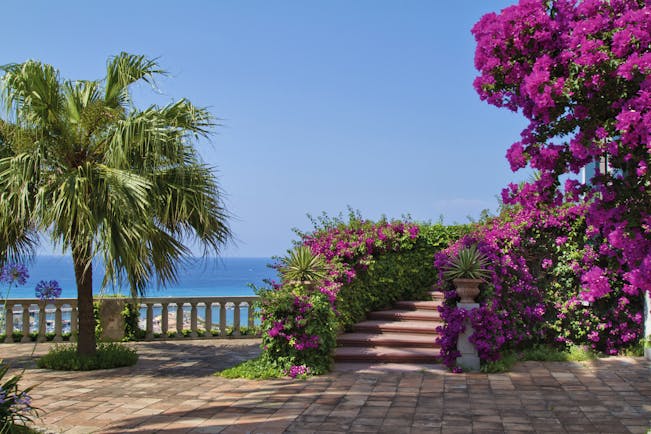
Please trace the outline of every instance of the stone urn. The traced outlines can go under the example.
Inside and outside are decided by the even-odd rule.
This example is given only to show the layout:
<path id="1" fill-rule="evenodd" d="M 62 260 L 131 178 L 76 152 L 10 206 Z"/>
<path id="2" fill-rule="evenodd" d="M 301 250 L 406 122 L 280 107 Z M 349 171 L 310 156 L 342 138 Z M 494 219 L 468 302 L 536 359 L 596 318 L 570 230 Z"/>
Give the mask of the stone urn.
<path id="1" fill-rule="evenodd" d="M 479 286 L 483 281 L 479 279 L 457 278 L 452 280 L 456 288 L 456 292 L 460 299 L 460 303 L 475 303 L 475 298 L 479 295 L 480 291 Z"/>

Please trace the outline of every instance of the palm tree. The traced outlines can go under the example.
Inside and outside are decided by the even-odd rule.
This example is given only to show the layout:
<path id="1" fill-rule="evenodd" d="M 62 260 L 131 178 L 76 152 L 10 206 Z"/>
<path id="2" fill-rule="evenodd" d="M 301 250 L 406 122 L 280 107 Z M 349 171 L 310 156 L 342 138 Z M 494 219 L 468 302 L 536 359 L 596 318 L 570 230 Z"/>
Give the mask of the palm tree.
<path id="1" fill-rule="evenodd" d="M 79 326 L 78 351 L 80 355 L 93 355 L 96 349 L 92 300 L 92 262 L 100 257 L 106 269 L 103 285 L 127 282 L 133 296 L 143 295 L 149 281 L 155 280 L 162 285 L 175 281 L 178 263 L 190 255 L 189 242 L 199 242 L 205 254 L 218 253 L 230 236 L 226 213 L 212 168 L 202 164 L 192 142 L 208 135 L 215 122 L 209 112 L 182 99 L 165 106 L 151 106 L 143 110 L 135 108 L 128 89 L 137 82 L 153 83 L 155 77 L 164 73 L 156 60 L 122 52 L 108 60 L 106 78 L 101 81 L 64 81 L 52 66 L 35 61 L 3 66 L 0 84 L 1 100 L 8 116 L 0 120 L 0 259 L 32 253 L 39 234 L 45 234 L 64 251 L 71 252 L 78 293 Z"/>

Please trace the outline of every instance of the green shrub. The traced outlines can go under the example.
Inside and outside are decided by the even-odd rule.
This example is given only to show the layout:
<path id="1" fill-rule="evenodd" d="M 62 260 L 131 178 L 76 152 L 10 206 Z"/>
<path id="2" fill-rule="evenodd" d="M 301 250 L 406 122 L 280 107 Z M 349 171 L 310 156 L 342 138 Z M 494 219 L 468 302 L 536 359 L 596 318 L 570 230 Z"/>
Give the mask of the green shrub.
<path id="1" fill-rule="evenodd" d="M 262 299 L 259 306 L 262 320 L 263 360 L 272 361 L 274 366 L 293 377 L 324 373 L 329 369 L 338 331 L 348 329 L 365 318 L 368 312 L 389 306 L 399 299 L 424 299 L 438 276 L 433 264 L 433 255 L 469 230 L 467 226 L 445 226 L 441 224 L 419 224 L 409 221 L 386 221 L 374 222 L 362 219 L 358 212 L 351 211 L 347 223 L 341 217 L 330 218 L 325 215 L 313 220 L 314 230 L 309 233 L 296 232 L 301 239 L 295 243 L 295 250 L 304 252 L 308 247 L 313 256 L 323 257 L 327 278 L 317 287 L 283 279 L 282 285 L 255 290 Z"/>
<path id="2" fill-rule="evenodd" d="M 571 346 L 564 350 L 548 345 L 534 345 L 534 346 L 517 351 L 512 350 L 503 352 L 500 360 L 482 363 L 481 372 L 490 373 L 506 372 L 510 371 L 515 363 L 521 361 L 565 362 L 580 362 L 594 360 L 602 355 L 584 346 Z"/>
<path id="3" fill-rule="evenodd" d="M 280 378 L 286 376 L 286 370 L 284 366 L 263 355 L 255 359 L 246 361 L 240 364 L 217 373 L 215 375 L 227 378 L 265 379 Z"/>
<path id="4" fill-rule="evenodd" d="M 292 366 L 305 365 L 309 367 L 312 374 L 321 374 L 328 371 L 332 362 L 332 355 L 336 342 L 336 325 L 335 314 L 327 297 L 320 292 L 313 292 L 307 293 L 303 287 L 298 285 L 289 285 L 277 290 L 260 291 L 264 315 L 262 322 L 262 328 L 268 331 L 262 335 L 262 346 L 264 350 L 263 362 L 267 362 L 281 370 L 290 370 Z"/>
<path id="5" fill-rule="evenodd" d="M 436 252 L 445 247 L 469 230 L 468 225 L 446 226 L 440 224 L 420 223 L 418 236 L 413 240 L 405 240 L 397 251 L 392 250 L 375 255 L 368 261 L 356 267 L 356 279 L 343 285 L 337 296 L 338 325 L 340 329 L 350 331 L 354 324 L 364 319 L 369 312 L 389 307 L 398 300 L 424 300 L 437 279 L 437 271 L 433 266 L 433 257 Z"/>
<path id="6" fill-rule="evenodd" d="M 128 347 L 123 344 L 115 343 L 103 343 L 99 342 L 97 346 L 97 351 L 95 355 L 91 357 L 81 356 L 77 353 L 77 344 L 56 345 L 44 356 L 37 360 L 37 367 L 42 368 L 60 370 L 87 371 L 87 370 L 108 369 L 133 365 L 138 361 L 138 356 L 135 350 Z"/>
<path id="7" fill-rule="evenodd" d="M 125 336 L 124 341 L 131 341 L 145 338 L 146 331 L 139 328 L 140 310 L 138 304 L 132 301 L 127 301 L 123 310 L 122 315 L 125 321 Z"/>

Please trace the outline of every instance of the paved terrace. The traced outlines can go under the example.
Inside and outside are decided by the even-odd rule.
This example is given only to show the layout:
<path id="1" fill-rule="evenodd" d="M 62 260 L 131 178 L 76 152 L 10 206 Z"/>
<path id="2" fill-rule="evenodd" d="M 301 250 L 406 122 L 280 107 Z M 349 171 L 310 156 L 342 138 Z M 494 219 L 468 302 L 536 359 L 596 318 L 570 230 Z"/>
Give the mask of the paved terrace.
<path id="1" fill-rule="evenodd" d="M 651 424 L 651 362 L 641 358 L 610 358 L 587 363 L 548 363 L 528 362 L 517 365 L 513 372 L 502 374 L 450 374 L 439 366 L 415 367 L 409 370 L 388 366 L 340 366 L 331 374 L 302 381 L 285 379 L 268 381 L 229 380 L 211 376 L 213 372 L 257 355 L 259 342 L 255 340 L 196 340 L 183 342 L 147 342 L 134 344 L 140 353 L 140 361 L 133 367 L 91 372 L 57 372 L 35 369 L 29 355 L 33 346 L 26 344 L 0 344 L 0 356 L 14 366 L 27 366 L 23 386 L 37 384 L 32 393 L 35 405 L 44 410 L 38 425 L 52 432 L 79 433 L 233 433 L 318 432 L 455 433 L 528 432 L 551 433 L 577 432 L 588 433 L 646 433 Z M 37 355 L 46 352 L 50 344 L 38 344 Z"/>

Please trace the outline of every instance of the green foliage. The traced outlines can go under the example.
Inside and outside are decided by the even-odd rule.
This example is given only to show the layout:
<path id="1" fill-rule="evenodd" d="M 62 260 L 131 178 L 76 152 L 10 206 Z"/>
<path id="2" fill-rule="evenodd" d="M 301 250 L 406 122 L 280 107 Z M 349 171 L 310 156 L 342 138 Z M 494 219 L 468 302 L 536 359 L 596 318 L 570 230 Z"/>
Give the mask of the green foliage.
<path id="1" fill-rule="evenodd" d="M 12 342 L 20 342 L 23 336 L 22 332 L 16 331 L 12 333 Z M 53 341 L 56 336 L 54 332 L 47 332 L 46 335 L 46 341 Z M 69 341 L 72 333 L 66 332 L 62 333 L 62 337 L 63 341 Z M 31 341 L 36 341 L 38 334 L 35 332 L 31 332 L 30 337 Z M 5 342 L 6 334 L 0 334 L 0 344 Z"/>
<path id="2" fill-rule="evenodd" d="M 319 291 L 306 293 L 305 288 L 295 285 L 289 285 L 276 290 L 260 290 L 262 309 L 264 313 L 262 320 L 262 328 L 268 331 L 262 335 L 262 345 L 266 356 L 278 369 L 289 370 L 292 366 L 301 365 L 309 366 L 312 374 L 321 374 L 328 371 L 332 362 L 332 355 L 336 342 L 336 323 L 335 314 L 327 297 Z"/>
<path id="3" fill-rule="evenodd" d="M 579 346 L 573 345 L 564 350 L 560 350 L 555 347 L 547 345 L 536 345 L 517 351 L 512 350 L 503 353 L 500 360 L 483 363 L 481 367 L 481 372 L 490 373 L 506 372 L 510 371 L 517 362 L 522 361 L 562 362 L 581 362 L 594 360 L 602 355 L 584 346 Z"/>
<path id="4" fill-rule="evenodd" d="M 389 307 L 398 300 L 421 300 L 426 298 L 437 278 L 438 271 L 433 265 L 433 257 L 435 253 L 449 245 L 469 230 L 469 225 L 446 226 L 441 224 L 420 223 L 418 236 L 413 240 L 403 240 L 399 250 L 375 255 L 362 267 L 358 267 L 357 276 L 352 282 L 343 285 L 337 297 L 337 318 L 338 328 L 349 331 L 355 323 L 363 320 L 369 312 Z"/>
<path id="5" fill-rule="evenodd" d="M 326 271 L 324 259 L 319 255 L 314 255 L 309 247 L 303 246 L 299 246 L 289 252 L 289 255 L 281 260 L 282 265 L 279 270 L 284 282 L 321 282 L 326 276 Z"/>
<path id="6" fill-rule="evenodd" d="M 644 350 L 646 343 L 646 339 L 641 339 L 637 342 L 619 353 L 622 355 L 632 357 L 644 357 Z"/>
<path id="7" fill-rule="evenodd" d="M 231 379 L 236 378 L 257 379 L 271 379 L 285 377 L 286 375 L 286 368 L 280 365 L 267 356 L 263 355 L 255 359 L 246 361 L 240 364 L 216 373 L 215 375 L 222 377 Z"/>
<path id="8" fill-rule="evenodd" d="M 124 341 L 130 341 L 140 339 L 144 339 L 146 332 L 139 327 L 139 323 L 140 313 L 139 309 L 138 304 L 132 301 L 127 301 L 123 310 L 122 313 L 125 323 L 125 336 Z"/>
<path id="9" fill-rule="evenodd" d="M 460 279 L 478 279 L 483 280 L 488 277 L 489 273 L 488 267 L 488 258 L 478 250 L 476 245 L 471 246 L 460 249 L 456 256 L 452 257 L 447 267 L 444 268 L 444 277 L 449 280 Z"/>
<path id="10" fill-rule="evenodd" d="M 32 416 L 37 415 L 37 409 L 31 406 L 31 397 L 29 396 L 32 386 L 21 391 L 19 389 L 18 384 L 22 378 L 22 375 L 15 375 L 0 385 L 0 433 L 28 433 L 32 431 L 26 427 L 26 424 L 32 421 Z M 0 383 L 9 370 L 9 366 L 5 364 L 0 359 Z"/>
<path id="11" fill-rule="evenodd" d="M 97 346 L 97 353 L 93 356 L 85 356 L 77 354 L 77 344 L 56 345 L 45 355 L 37 360 L 37 367 L 56 370 L 86 371 L 88 370 L 109 369 L 126 366 L 134 365 L 138 360 L 138 356 L 135 350 L 119 343 L 99 343 Z"/>
<path id="12" fill-rule="evenodd" d="M 445 226 L 441 224 L 418 224 L 408 221 L 371 221 L 362 219 L 359 213 L 351 210 L 346 222 L 341 216 L 332 218 L 325 215 L 313 220 L 314 230 L 309 233 L 296 232 L 301 239 L 295 246 L 295 256 L 313 257 L 313 252 L 323 257 L 327 277 L 318 288 L 301 285 L 299 281 L 283 277 L 283 284 L 272 289 L 256 289 L 261 298 L 260 309 L 262 315 L 263 361 L 249 367 L 253 370 L 272 362 L 273 367 L 293 377 L 319 374 L 329 370 L 337 333 L 364 319 L 369 311 L 389 306 L 400 299 L 424 299 L 435 281 L 438 273 L 433 266 L 433 255 L 469 230 L 467 226 Z M 284 259 L 285 269 L 289 260 Z"/>
<path id="13" fill-rule="evenodd" d="M 480 371 L 484 373 L 497 373 L 506 372 L 510 371 L 515 364 L 518 360 L 515 354 L 508 352 L 502 354 L 500 359 L 496 361 L 491 361 L 481 364 Z"/>
<path id="14" fill-rule="evenodd" d="M 635 335 L 627 331 L 639 330 L 641 326 L 636 321 L 635 317 L 643 312 L 643 297 L 626 295 L 622 290 L 624 283 L 622 277 L 613 275 L 610 283 L 612 290 L 608 295 L 599 298 L 590 303 L 583 301 L 584 286 L 576 270 L 583 261 L 587 249 L 593 249 L 586 234 L 585 216 L 578 216 L 566 222 L 570 230 L 561 230 L 550 228 L 543 230 L 534 226 L 522 238 L 529 241 L 525 244 L 532 275 L 536 276 L 536 287 L 543 292 L 546 305 L 545 328 L 545 342 L 562 350 L 572 346 L 589 346 L 595 351 L 613 355 L 620 351 L 633 351 L 638 342 L 636 337 L 625 343 L 622 338 Z M 606 268 L 612 267 L 602 258 L 599 264 Z M 559 237 L 563 239 L 562 243 L 554 241 Z M 617 263 L 617 258 L 610 258 L 613 263 Z M 545 268 L 545 261 L 552 265 Z"/>

